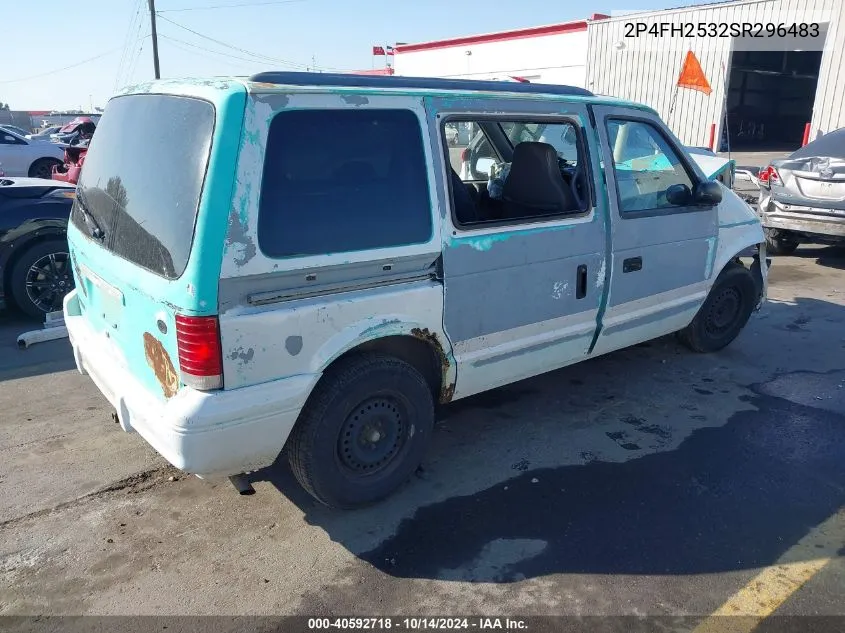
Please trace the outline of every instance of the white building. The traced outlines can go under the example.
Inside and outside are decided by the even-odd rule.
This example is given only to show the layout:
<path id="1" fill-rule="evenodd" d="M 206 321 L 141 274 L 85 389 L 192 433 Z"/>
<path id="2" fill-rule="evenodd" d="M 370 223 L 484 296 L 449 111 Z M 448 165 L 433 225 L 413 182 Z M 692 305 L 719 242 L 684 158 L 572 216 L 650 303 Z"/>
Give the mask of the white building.
<path id="1" fill-rule="evenodd" d="M 516 76 L 533 82 L 585 86 L 588 54 L 588 19 L 571 22 L 414 44 L 402 44 L 395 47 L 394 71 L 396 75 L 428 77 L 478 79 L 505 79 Z M 607 17 L 595 15 L 592 19 Z"/>
<path id="2" fill-rule="evenodd" d="M 615 16 L 597 14 L 582 21 L 396 47 L 394 67 L 397 75 L 492 79 L 519 76 L 536 83 L 568 84 L 588 88 L 594 92 L 645 103 L 656 109 L 685 144 L 692 145 L 743 150 L 791 150 L 801 144 L 806 132 L 809 140 L 845 125 L 845 73 L 841 56 L 845 50 L 845 0 L 738 0 L 691 7 Z M 675 87 L 687 52 L 693 51 L 711 87 L 711 94 Z M 780 29 L 787 37 L 751 37 L 768 31 Z M 805 24 L 807 37 L 793 37 L 789 32 Z M 719 37 L 697 36 L 701 28 L 705 36 L 714 25 Z M 632 29 L 646 32 L 631 38 Z"/>

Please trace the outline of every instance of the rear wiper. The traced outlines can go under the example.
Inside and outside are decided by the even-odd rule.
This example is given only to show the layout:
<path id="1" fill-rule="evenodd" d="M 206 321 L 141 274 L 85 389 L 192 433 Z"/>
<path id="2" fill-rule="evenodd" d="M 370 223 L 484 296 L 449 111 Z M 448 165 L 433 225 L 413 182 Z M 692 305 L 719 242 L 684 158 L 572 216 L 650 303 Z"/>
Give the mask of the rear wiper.
<path id="1" fill-rule="evenodd" d="M 96 239 L 102 240 L 105 236 L 105 233 L 89 210 L 80 190 L 78 188 L 76 198 L 77 204 L 83 215 L 83 219 L 91 235 Z"/>

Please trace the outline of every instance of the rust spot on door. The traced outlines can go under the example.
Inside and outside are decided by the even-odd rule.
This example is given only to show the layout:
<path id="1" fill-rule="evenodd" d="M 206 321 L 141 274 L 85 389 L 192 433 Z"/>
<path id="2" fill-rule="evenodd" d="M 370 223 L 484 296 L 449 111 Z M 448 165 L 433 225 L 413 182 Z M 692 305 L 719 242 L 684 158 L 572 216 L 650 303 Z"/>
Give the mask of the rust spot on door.
<path id="1" fill-rule="evenodd" d="M 146 361 L 148 365 L 152 368 L 157 380 L 162 388 L 165 398 L 169 398 L 175 395 L 178 391 L 179 383 L 177 374 L 170 358 L 162 343 L 150 333 L 145 332 L 143 336 Z"/>
<path id="2" fill-rule="evenodd" d="M 441 385 L 439 401 L 444 404 L 450 402 L 454 396 L 455 386 L 454 382 L 450 383 L 446 381 L 451 365 L 448 357 L 438 337 L 427 328 L 413 328 L 410 333 L 416 338 L 424 341 L 433 347 L 438 357 L 441 370 Z"/>

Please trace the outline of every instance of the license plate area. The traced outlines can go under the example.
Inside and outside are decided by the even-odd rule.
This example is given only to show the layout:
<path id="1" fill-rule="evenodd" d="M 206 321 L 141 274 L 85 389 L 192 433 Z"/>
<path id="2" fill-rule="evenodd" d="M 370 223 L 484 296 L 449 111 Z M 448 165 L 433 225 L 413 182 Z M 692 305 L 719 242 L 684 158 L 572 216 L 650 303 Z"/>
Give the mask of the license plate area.
<path id="1" fill-rule="evenodd" d="M 84 287 L 84 294 L 86 298 L 86 311 L 94 311 L 112 329 L 118 329 L 125 303 L 124 295 L 120 290 L 107 282 L 83 264 L 79 268 L 80 280 Z"/>

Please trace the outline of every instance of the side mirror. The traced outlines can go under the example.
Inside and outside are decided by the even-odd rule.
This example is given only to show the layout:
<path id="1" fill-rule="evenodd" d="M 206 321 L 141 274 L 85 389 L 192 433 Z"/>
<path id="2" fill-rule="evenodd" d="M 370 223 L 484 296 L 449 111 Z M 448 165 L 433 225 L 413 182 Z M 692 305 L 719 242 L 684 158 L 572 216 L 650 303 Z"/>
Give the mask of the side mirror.
<path id="1" fill-rule="evenodd" d="M 666 191 L 666 201 L 673 206 L 686 206 L 692 203 L 693 197 L 693 193 L 687 185 L 683 184 L 676 184 L 670 186 Z"/>
<path id="2" fill-rule="evenodd" d="M 722 187 L 718 182 L 709 180 L 696 185 L 693 194 L 693 203 L 702 206 L 713 206 L 719 204 L 722 200 Z"/>
<path id="3" fill-rule="evenodd" d="M 492 158 L 486 157 L 479 157 L 475 163 L 473 170 L 475 173 L 480 174 L 486 177 L 489 176 L 491 168 L 495 162 Z"/>

